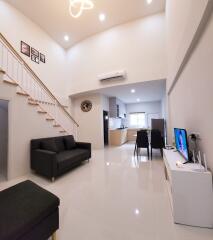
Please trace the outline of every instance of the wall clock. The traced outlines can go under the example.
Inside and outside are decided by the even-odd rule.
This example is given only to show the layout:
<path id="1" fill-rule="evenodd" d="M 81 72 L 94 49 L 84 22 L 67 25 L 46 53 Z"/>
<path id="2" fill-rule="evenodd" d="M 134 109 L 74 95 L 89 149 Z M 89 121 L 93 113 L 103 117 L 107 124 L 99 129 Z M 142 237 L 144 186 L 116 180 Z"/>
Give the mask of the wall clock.
<path id="1" fill-rule="evenodd" d="M 92 102 L 88 100 L 86 100 L 82 102 L 81 105 L 81 109 L 83 112 L 87 112 L 91 111 L 92 107 Z"/>

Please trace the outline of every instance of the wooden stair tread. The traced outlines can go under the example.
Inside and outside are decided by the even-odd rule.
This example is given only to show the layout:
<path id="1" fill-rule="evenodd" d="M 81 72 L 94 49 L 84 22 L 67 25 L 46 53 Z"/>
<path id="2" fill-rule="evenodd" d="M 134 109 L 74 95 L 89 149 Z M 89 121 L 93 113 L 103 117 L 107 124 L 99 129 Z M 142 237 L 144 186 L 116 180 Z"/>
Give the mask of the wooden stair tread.
<path id="1" fill-rule="evenodd" d="M 14 86 L 18 86 L 18 84 L 14 82 L 7 80 L 3 80 L 4 83 L 9 84 Z"/>
<path id="2" fill-rule="evenodd" d="M 18 92 L 20 91 L 16 92 L 18 95 L 24 96 L 28 97 L 29 95 L 29 94 L 22 92 Z"/>
<path id="3" fill-rule="evenodd" d="M 35 102 L 29 101 L 28 100 L 28 104 L 36 106 L 40 105 L 39 104 Z"/>
<path id="4" fill-rule="evenodd" d="M 2 69 L 0 69 L 0 73 L 5 74 L 7 73 Z"/>
<path id="5" fill-rule="evenodd" d="M 62 127 L 58 124 L 54 124 L 56 125 L 53 125 L 53 127 Z"/>
<path id="6" fill-rule="evenodd" d="M 60 133 L 66 133 L 66 131 L 65 130 L 61 130 Z"/>
<path id="7" fill-rule="evenodd" d="M 48 118 L 45 120 L 50 121 L 54 121 L 54 119 L 52 118 Z"/>
<path id="8" fill-rule="evenodd" d="M 47 114 L 47 112 L 46 111 L 38 110 L 37 112 L 40 114 Z"/>

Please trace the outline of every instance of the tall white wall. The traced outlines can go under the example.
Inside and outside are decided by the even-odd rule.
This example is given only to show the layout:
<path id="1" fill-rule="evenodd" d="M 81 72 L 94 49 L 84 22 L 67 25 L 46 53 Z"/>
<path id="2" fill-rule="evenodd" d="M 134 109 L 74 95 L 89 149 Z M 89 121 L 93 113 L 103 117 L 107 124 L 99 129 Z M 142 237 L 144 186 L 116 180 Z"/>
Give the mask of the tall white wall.
<path id="1" fill-rule="evenodd" d="M 75 118 L 79 125 L 78 132 L 78 140 L 81 141 L 88 142 L 92 143 L 92 148 L 96 149 L 100 149 L 103 148 L 104 144 L 103 139 L 103 97 L 99 94 L 94 94 L 90 95 L 86 95 L 72 99 L 72 105 L 74 117 Z M 89 112 L 83 112 L 81 109 L 81 102 L 85 100 L 89 100 L 92 102 L 93 106 L 91 111 Z"/>
<path id="2" fill-rule="evenodd" d="M 112 82 L 106 85 L 108 86 L 154 80 L 162 79 L 166 78 L 166 61 L 165 18 L 165 14 L 163 13 L 144 18 L 122 25 L 116 27 L 91 37 L 81 42 L 70 49 L 67 53 L 67 66 L 69 79 L 66 85 L 67 94 L 87 91 L 107 86 L 104 84 L 100 84 L 98 80 L 98 75 L 119 70 L 126 70 L 128 75 L 127 81 L 116 82 Z"/>
<path id="3" fill-rule="evenodd" d="M 206 153 L 209 167 L 213 172 L 213 154 L 212 147 L 213 125 L 212 126 L 213 112 L 211 108 L 213 100 L 212 90 L 213 86 L 212 78 L 213 74 L 212 61 L 213 63 L 213 50 L 212 46 L 213 38 L 213 14 L 211 14 L 206 26 L 202 28 L 199 39 L 192 50 L 187 62 L 185 62 L 182 71 L 176 79 L 173 78 L 176 74 L 176 69 L 178 69 L 181 62 L 179 58 L 174 53 L 170 47 L 168 49 L 168 61 L 173 62 L 173 67 L 169 67 L 168 72 L 170 85 L 175 80 L 176 83 L 169 93 L 169 117 L 170 139 L 171 142 L 171 132 L 174 127 L 186 128 L 190 134 L 190 132 L 194 132 L 199 133 L 201 138 L 200 145 L 201 150 Z M 190 43 L 190 39 L 194 41 L 194 34 L 198 28 L 200 21 L 206 18 L 205 8 L 208 1 L 204 0 L 191 1 L 177 0 L 170 0 L 172 1 L 167 1 L 169 6 L 167 8 L 169 26 L 168 31 L 169 39 L 168 37 L 169 46 L 176 45 L 176 49 L 181 49 L 189 47 Z M 178 38 L 177 36 L 180 31 L 184 34 Z M 176 38 L 177 40 L 175 43 L 170 41 Z M 189 29 L 189 25 L 193 30 L 187 32 Z M 213 6 L 208 5 L 211 9 L 207 9 L 212 11 L 212 7 Z M 183 50 L 182 59 L 185 57 Z"/>
<path id="4" fill-rule="evenodd" d="M 2 82 L 2 74 L 0 74 L 0 99 L 9 100 L 9 107 L 8 111 L 9 117 L 9 137 L 8 166 L 8 179 L 10 179 L 24 175 L 30 172 L 30 140 L 33 139 L 47 137 L 58 136 L 60 135 L 58 129 L 54 128 L 51 123 L 49 123 L 45 120 L 45 116 L 37 113 L 37 108 L 28 104 L 26 97 L 23 97 L 16 94 L 16 87 L 12 86 L 9 86 Z"/>
<path id="5" fill-rule="evenodd" d="M 64 84 L 66 76 L 65 71 L 65 62 L 66 54 L 65 50 L 61 47 L 46 34 L 39 26 L 35 24 L 21 13 L 10 5 L 4 1 L 0 0 L 0 14 L 1 18 L 0 23 L 0 31 L 7 39 L 12 45 L 21 55 L 23 59 L 24 59 L 40 78 L 56 96 L 60 97 L 64 96 L 64 91 L 65 87 Z M 20 40 L 25 42 L 39 51 L 46 55 L 46 64 L 41 63 L 39 64 L 32 62 L 30 58 L 20 53 Z"/>
<path id="6" fill-rule="evenodd" d="M 198 27 L 209 0 L 171 0 L 167 2 L 166 9 L 167 39 L 167 62 L 168 66 L 167 85 L 168 90 L 175 80 L 175 77 L 180 67 L 193 39 Z"/>

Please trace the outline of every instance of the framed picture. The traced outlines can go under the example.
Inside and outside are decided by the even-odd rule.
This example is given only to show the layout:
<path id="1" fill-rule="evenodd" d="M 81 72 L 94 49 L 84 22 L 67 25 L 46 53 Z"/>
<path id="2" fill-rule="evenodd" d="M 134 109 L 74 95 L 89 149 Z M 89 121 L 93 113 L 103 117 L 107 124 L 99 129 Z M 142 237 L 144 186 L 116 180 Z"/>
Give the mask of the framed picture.
<path id="1" fill-rule="evenodd" d="M 44 63 L 46 62 L 46 58 L 44 54 L 40 53 L 40 61 Z"/>
<path id="2" fill-rule="evenodd" d="M 25 54 L 26 56 L 30 57 L 30 46 L 24 42 L 22 40 L 21 42 L 21 53 Z"/>
<path id="3" fill-rule="evenodd" d="M 31 55 L 31 60 L 37 63 L 38 65 L 39 63 L 39 57 L 35 56 L 36 55 Z"/>
<path id="4" fill-rule="evenodd" d="M 31 49 L 31 55 L 33 55 L 39 58 L 39 53 L 36 49 L 32 48 Z"/>

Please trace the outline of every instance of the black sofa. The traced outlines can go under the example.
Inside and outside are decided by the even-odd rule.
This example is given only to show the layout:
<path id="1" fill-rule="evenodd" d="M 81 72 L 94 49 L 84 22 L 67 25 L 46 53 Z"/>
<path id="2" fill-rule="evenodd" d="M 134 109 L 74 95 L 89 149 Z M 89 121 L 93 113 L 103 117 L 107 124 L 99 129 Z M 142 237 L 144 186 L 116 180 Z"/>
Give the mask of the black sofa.
<path id="1" fill-rule="evenodd" d="M 55 240 L 56 232 L 59 228 L 59 206 L 60 202 L 59 198 L 51 193 L 40 187 L 31 181 L 27 180 L 14 186 L 0 192 L 0 240 L 47 240 L 51 236 Z"/>
<path id="2" fill-rule="evenodd" d="M 31 140 L 31 169 L 35 171 L 35 172 L 39 174 L 47 177 L 54 181 L 57 176 L 59 176 L 82 163 L 82 162 L 91 158 L 91 143 L 75 142 L 73 135 L 68 136 L 57 137 L 49 138 L 37 139 Z"/>

